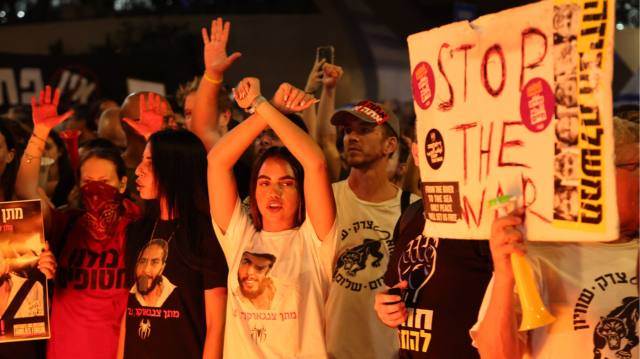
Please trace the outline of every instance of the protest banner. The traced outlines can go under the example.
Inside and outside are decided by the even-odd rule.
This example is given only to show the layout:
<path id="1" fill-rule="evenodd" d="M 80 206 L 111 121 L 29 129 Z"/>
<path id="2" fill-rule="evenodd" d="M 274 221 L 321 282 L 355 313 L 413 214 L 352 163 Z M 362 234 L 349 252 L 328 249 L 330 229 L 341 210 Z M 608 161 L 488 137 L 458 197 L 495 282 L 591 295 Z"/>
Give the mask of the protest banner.
<path id="1" fill-rule="evenodd" d="M 40 200 L 31 200 L 27 201 L 0 202 L 0 258 L 0 299 L 0 309 L 3 313 L 0 317 L 0 343 L 18 341 L 50 338 L 50 334 L 47 283 L 45 276 L 40 271 L 37 266 L 39 255 L 44 251 L 45 245 L 44 231 Z"/>
<path id="2" fill-rule="evenodd" d="M 458 22 L 408 37 L 412 74 L 412 84 L 417 120 L 417 134 L 420 151 L 420 168 L 425 213 L 430 222 L 426 234 L 440 237 L 466 239 L 488 239 L 495 213 L 488 205 L 489 200 L 504 194 L 519 196 L 519 205 L 526 207 L 525 237 L 531 240 L 606 241 L 618 238 L 618 220 L 615 179 L 611 88 L 613 61 L 614 1 L 549 0 L 484 16 L 472 22 Z"/>

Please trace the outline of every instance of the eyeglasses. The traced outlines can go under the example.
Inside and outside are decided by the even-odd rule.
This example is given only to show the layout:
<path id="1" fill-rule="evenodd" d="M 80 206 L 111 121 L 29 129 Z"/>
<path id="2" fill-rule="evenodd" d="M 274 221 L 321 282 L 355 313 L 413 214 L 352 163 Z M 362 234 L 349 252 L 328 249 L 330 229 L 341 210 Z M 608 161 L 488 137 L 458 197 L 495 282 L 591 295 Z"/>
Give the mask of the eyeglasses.
<path id="1" fill-rule="evenodd" d="M 639 167 L 639 163 L 637 162 L 632 163 L 618 164 L 615 166 L 618 168 L 622 167 L 630 171 L 634 171 L 635 170 Z"/>

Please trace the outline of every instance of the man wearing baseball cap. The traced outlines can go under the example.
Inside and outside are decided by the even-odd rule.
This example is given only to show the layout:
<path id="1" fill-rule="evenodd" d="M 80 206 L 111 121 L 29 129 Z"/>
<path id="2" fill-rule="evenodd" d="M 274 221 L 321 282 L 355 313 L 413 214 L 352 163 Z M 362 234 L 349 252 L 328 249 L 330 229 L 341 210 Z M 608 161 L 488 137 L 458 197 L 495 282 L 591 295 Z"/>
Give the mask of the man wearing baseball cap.
<path id="1" fill-rule="evenodd" d="M 398 353 L 398 340 L 397 331 L 384 325 L 378 318 L 372 304 L 377 293 L 385 290 L 383 279 L 393 248 L 392 233 L 402 210 L 420 197 L 408 192 L 404 192 L 387 179 L 387 166 L 389 159 L 397 148 L 400 131 L 398 119 L 387 106 L 367 101 L 362 101 L 351 109 L 336 112 L 331 119 L 331 124 L 345 127 L 344 146 L 347 160 L 351 170 L 348 179 L 333 184 L 340 221 L 340 239 L 337 250 L 337 260 L 327 304 L 327 346 L 330 358 L 374 358 L 387 359 L 396 358 Z"/>

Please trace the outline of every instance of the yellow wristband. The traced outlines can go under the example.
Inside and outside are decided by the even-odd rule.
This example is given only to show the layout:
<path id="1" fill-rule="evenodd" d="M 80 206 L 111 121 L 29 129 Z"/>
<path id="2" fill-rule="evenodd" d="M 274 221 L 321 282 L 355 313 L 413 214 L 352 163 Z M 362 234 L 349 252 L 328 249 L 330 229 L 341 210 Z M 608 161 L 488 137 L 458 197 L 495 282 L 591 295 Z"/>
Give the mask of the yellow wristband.
<path id="1" fill-rule="evenodd" d="M 210 82 L 215 84 L 219 84 L 223 82 L 223 79 L 219 80 L 214 80 L 207 76 L 206 71 L 204 73 L 204 78 Z"/>

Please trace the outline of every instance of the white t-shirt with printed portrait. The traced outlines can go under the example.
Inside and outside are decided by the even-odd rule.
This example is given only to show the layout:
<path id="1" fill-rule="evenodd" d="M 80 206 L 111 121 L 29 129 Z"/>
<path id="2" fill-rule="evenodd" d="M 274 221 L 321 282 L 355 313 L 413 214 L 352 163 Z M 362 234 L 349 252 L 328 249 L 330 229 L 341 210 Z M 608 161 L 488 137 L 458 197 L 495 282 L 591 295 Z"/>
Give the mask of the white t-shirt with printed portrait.
<path id="1" fill-rule="evenodd" d="M 224 348 L 224 358 L 327 358 L 325 335 L 325 303 L 327 299 L 335 250 L 338 219 L 324 241 L 320 241 L 308 217 L 300 227 L 280 232 L 257 231 L 248 215 L 243 210 L 239 197 L 227 230 L 224 236 L 214 221 L 213 225 L 229 266 L 228 291 Z M 257 309 L 250 296 L 266 296 L 269 309 Z M 239 279 L 239 268 L 244 265 L 252 266 L 253 276 Z M 258 290 L 242 292 L 245 285 L 250 289 L 260 286 Z M 251 283 L 241 283 L 244 278 L 250 279 Z M 259 284 L 254 282 L 259 279 Z"/>
<path id="2" fill-rule="evenodd" d="M 518 332 L 523 343 L 531 342 L 531 359 L 572 359 L 599 358 L 603 359 L 638 358 L 638 320 L 639 314 L 637 269 L 638 261 L 638 238 L 628 243 L 619 244 L 564 242 L 527 242 L 528 257 L 543 304 L 557 320 L 548 325 L 528 331 Z M 470 331 L 471 337 L 475 340 L 479 327 L 485 316 L 491 298 L 493 278 L 487 289 L 480 311 L 478 321 Z M 517 316 L 521 317 L 520 301 L 514 285 L 514 300 Z"/>
<path id="3" fill-rule="evenodd" d="M 379 319 L 374 309 L 375 295 L 385 289 L 384 277 L 394 246 L 392 237 L 395 226 L 401 215 L 401 201 L 402 191 L 397 187 L 397 195 L 393 199 L 378 203 L 367 202 L 359 199 L 349 186 L 347 179 L 333 184 L 333 188 L 340 222 L 337 244 L 336 264 L 327 305 L 327 345 L 330 358 L 354 358 L 393 359 L 397 358 L 399 347 L 397 330 L 386 326 Z M 411 194 L 410 203 L 420 200 L 418 196 Z"/>

